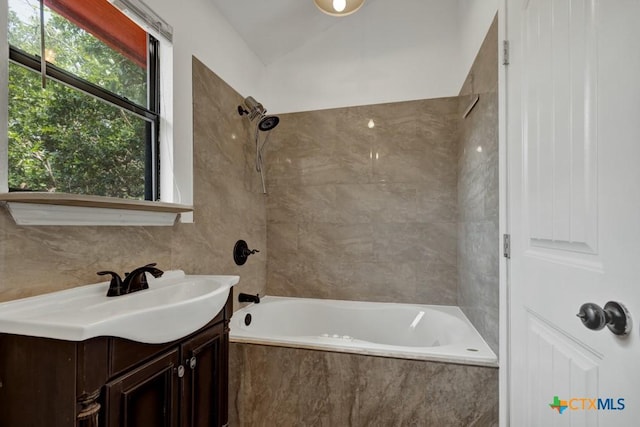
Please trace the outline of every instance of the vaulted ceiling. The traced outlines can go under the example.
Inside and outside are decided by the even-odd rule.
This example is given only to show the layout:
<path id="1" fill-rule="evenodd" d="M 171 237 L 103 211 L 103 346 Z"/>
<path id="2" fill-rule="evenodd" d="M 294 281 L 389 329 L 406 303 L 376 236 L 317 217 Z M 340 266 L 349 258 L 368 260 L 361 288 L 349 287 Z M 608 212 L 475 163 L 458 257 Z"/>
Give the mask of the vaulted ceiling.
<path id="1" fill-rule="evenodd" d="M 303 45 L 325 31 L 329 31 L 332 26 L 345 24 L 354 16 L 337 18 L 326 15 L 319 11 L 312 0 L 263 0 L 259 1 L 237 0 L 212 0 L 215 5 L 265 65 L 268 65 L 283 55 Z M 360 12 L 377 0 L 367 0 Z"/>

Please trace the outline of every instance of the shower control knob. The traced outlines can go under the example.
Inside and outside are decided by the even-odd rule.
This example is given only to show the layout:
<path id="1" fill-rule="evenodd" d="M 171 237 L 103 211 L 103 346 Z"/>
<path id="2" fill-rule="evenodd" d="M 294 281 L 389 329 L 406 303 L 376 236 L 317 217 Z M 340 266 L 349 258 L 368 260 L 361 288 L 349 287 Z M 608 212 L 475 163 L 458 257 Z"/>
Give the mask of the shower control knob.
<path id="1" fill-rule="evenodd" d="M 234 247 L 233 254 L 234 260 L 237 265 L 244 265 L 246 262 L 248 257 L 251 255 L 260 252 L 256 249 L 250 250 L 245 240 L 238 240 Z"/>
<path id="2" fill-rule="evenodd" d="M 612 333 L 623 336 L 629 334 L 632 326 L 631 317 L 629 313 L 623 305 L 614 301 L 610 301 L 605 304 L 604 309 L 594 303 L 586 303 L 581 306 L 577 316 L 587 328 L 594 330 L 600 330 L 607 326 Z"/>

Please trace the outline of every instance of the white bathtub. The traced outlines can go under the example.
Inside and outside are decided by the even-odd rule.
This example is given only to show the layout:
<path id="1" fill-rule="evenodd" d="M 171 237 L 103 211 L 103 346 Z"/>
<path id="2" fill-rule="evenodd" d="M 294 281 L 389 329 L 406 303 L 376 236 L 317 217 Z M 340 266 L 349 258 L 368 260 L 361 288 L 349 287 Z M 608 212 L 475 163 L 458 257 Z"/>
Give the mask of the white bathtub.
<path id="1" fill-rule="evenodd" d="M 450 306 L 422 305 L 295 298 L 266 296 L 262 298 L 260 304 L 252 304 L 235 312 L 231 320 L 230 342 L 236 342 L 312 349 L 409 359 L 449 362 L 483 366 L 497 366 L 497 357 L 458 307 Z M 250 325 L 244 324 L 248 314 L 251 319 Z"/>

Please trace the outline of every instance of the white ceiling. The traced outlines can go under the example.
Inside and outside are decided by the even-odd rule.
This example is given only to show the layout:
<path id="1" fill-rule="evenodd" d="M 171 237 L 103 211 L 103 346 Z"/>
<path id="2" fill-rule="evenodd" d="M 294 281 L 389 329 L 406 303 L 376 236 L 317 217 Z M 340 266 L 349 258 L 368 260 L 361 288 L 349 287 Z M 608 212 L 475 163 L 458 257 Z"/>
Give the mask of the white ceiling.
<path id="1" fill-rule="evenodd" d="M 345 17 L 338 18 L 329 16 L 319 11 L 312 0 L 211 0 L 218 9 L 266 66 L 285 54 L 305 44 L 319 34 L 324 32 L 340 22 L 351 18 Z M 363 8 L 376 0 L 367 0 Z"/>

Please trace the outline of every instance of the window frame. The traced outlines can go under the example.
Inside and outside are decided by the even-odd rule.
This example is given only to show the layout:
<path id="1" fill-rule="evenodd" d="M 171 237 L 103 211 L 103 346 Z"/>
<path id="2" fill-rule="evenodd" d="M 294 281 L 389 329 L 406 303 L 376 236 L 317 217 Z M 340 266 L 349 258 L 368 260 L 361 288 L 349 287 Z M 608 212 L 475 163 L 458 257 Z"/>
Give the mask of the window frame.
<path id="1" fill-rule="evenodd" d="M 144 200 L 151 201 L 160 201 L 160 129 L 161 115 L 160 88 L 161 84 L 160 47 L 160 41 L 146 30 L 142 28 L 147 34 L 147 104 L 146 108 L 124 97 L 114 93 L 63 69 L 47 61 L 44 69 L 46 77 L 111 105 L 125 110 L 146 121 L 145 156 L 145 183 Z M 27 53 L 18 48 L 7 43 L 9 52 L 8 61 L 37 73 L 42 73 L 42 59 L 38 56 Z M 6 20 L 4 27 L 7 28 Z M 11 192 L 11 188 L 6 189 Z"/>

